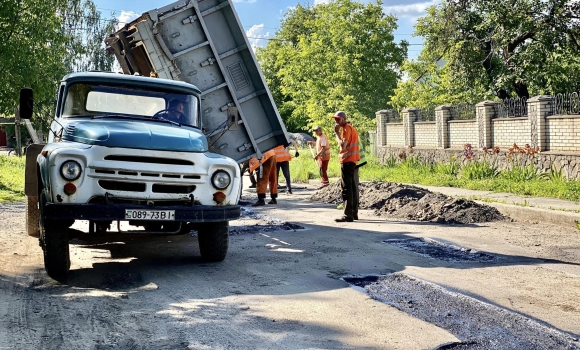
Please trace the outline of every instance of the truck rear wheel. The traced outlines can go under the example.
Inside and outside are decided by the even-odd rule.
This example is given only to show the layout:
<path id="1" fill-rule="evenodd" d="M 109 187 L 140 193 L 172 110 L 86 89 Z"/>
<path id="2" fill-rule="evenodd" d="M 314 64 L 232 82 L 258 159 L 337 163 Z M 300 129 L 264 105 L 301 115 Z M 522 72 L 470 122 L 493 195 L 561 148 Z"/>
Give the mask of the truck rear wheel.
<path id="1" fill-rule="evenodd" d="M 206 261 L 215 262 L 223 261 L 227 254 L 229 243 L 229 222 L 204 223 L 198 226 L 198 235 L 199 247 L 202 258 Z"/>
<path id="2" fill-rule="evenodd" d="M 46 200 L 45 194 L 42 192 L 40 200 L 40 215 L 39 219 L 40 237 L 40 244 L 43 250 L 45 270 L 50 277 L 60 282 L 65 282 L 70 268 L 69 242 L 68 238 L 67 229 L 62 229 L 62 225 L 44 218 L 43 211 Z"/>

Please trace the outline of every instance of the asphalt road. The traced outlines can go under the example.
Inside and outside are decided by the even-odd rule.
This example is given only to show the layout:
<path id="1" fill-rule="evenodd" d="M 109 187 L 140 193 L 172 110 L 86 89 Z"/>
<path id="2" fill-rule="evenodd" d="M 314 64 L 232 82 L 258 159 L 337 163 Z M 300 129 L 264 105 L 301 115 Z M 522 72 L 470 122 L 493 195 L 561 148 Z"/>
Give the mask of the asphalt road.
<path id="1" fill-rule="evenodd" d="M 71 245 L 72 272 L 66 285 L 52 281 L 43 270 L 42 253 L 36 239 L 26 236 L 24 229 L 24 207 L 20 205 L 0 205 L 0 349 L 329 349 L 352 348 L 387 349 L 481 348 L 495 344 L 494 348 L 525 348 L 529 346 L 565 348 L 577 348 L 580 331 L 580 237 L 578 231 L 552 226 L 505 222 L 457 226 L 379 219 L 364 211 L 359 222 L 338 224 L 332 220 L 341 213 L 331 206 L 307 201 L 313 190 L 295 190 L 293 196 L 281 195 L 278 205 L 246 210 L 244 219 L 233 222 L 229 255 L 223 263 L 209 264 L 200 260 L 196 236 L 115 239 L 112 243 L 73 241 Z M 484 260 L 450 257 L 428 244 L 433 244 L 486 256 Z M 353 287 L 352 278 L 370 275 L 383 275 Z M 513 333 L 518 341 L 493 342 L 494 337 Z M 410 248 L 409 239 L 422 242 L 431 249 Z M 521 324 L 516 330 L 510 328 L 513 323 Z M 247 191 L 245 200 L 254 199 Z M 477 313 L 484 309 L 484 317 Z"/>

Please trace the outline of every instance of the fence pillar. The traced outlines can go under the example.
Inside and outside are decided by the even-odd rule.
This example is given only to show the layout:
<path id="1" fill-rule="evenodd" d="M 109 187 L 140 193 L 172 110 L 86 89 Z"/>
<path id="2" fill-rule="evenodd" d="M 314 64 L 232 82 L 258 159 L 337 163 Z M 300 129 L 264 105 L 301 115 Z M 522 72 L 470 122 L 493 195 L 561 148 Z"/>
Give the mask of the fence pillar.
<path id="1" fill-rule="evenodd" d="M 443 105 L 435 108 L 436 129 L 437 135 L 437 147 L 441 149 L 448 148 L 449 146 L 449 135 L 448 122 L 451 117 L 451 112 L 452 106 L 448 105 Z"/>
<path id="2" fill-rule="evenodd" d="M 376 112 L 376 120 L 377 124 L 376 135 L 376 146 L 384 146 L 387 144 L 386 139 L 386 123 L 388 122 L 389 110 L 381 110 Z"/>
<path id="3" fill-rule="evenodd" d="M 492 126 L 491 120 L 495 117 L 496 111 L 496 103 L 492 101 L 484 101 L 476 104 L 476 122 L 478 130 L 478 144 L 479 148 L 492 148 L 492 140 L 491 136 Z"/>
<path id="4" fill-rule="evenodd" d="M 549 145 L 547 144 L 546 131 L 546 117 L 551 115 L 553 100 L 551 96 L 541 95 L 530 98 L 527 100 L 528 106 L 528 118 L 530 123 L 531 141 L 531 148 L 539 147 L 540 152 L 548 150 Z"/>
<path id="5" fill-rule="evenodd" d="M 407 108 L 402 111 L 402 117 L 403 121 L 404 131 L 405 146 L 414 146 L 414 122 L 417 121 L 418 113 L 419 110 L 416 108 Z"/>

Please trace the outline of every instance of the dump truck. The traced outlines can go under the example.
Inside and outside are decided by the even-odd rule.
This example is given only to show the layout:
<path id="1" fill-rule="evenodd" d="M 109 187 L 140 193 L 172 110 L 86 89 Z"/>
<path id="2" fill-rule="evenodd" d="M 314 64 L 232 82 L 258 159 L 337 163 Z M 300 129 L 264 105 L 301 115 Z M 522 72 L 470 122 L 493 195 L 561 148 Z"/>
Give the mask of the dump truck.
<path id="1" fill-rule="evenodd" d="M 29 147 L 26 158 L 27 233 L 38 238 L 44 253 L 44 265 L 49 276 L 60 281 L 66 280 L 70 268 L 69 239 L 88 235 L 104 241 L 118 239 L 119 235 L 178 235 L 197 231 L 200 253 L 203 260 L 216 262 L 226 259 L 229 243 L 229 221 L 240 218 L 241 209 L 238 203 L 242 186 L 239 163 L 261 155 L 280 144 L 288 145 L 288 136 L 231 1 L 201 0 L 180 2 L 150 11 L 106 38 L 107 50 L 116 56 L 125 74 L 106 72 L 73 73 L 64 77 L 59 86 L 54 120 L 51 125 L 47 144 L 34 144 Z M 20 91 L 19 113 L 22 120 L 33 118 L 34 102 L 32 89 L 25 88 Z M 85 232 L 69 229 L 79 219 L 89 223 Z"/>

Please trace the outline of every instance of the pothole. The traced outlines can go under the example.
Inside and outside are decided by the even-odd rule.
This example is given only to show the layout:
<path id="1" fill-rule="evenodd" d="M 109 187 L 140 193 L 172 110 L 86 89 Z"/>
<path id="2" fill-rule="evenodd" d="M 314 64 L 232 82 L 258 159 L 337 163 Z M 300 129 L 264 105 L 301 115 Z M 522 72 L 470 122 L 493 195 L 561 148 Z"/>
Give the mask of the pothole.
<path id="1" fill-rule="evenodd" d="M 434 284 L 399 273 L 380 276 L 348 276 L 341 278 L 357 288 L 362 288 L 374 299 L 392 306 L 403 312 L 448 331 L 458 338 L 460 342 L 444 344 L 436 349 L 467 349 L 471 350 L 488 349 L 580 349 L 578 343 L 573 336 L 552 328 L 519 314 L 478 300 L 456 292 L 452 292 Z"/>
<path id="2" fill-rule="evenodd" d="M 465 248 L 445 243 L 427 238 L 407 238 L 403 239 L 389 239 L 382 242 L 393 245 L 403 249 L 417 253 L 423 256 L 435 259 L 452 262 L 490 262 L 496 260 L 496 257 L 490 254 L 477 251 L 473 249 Z"/>

